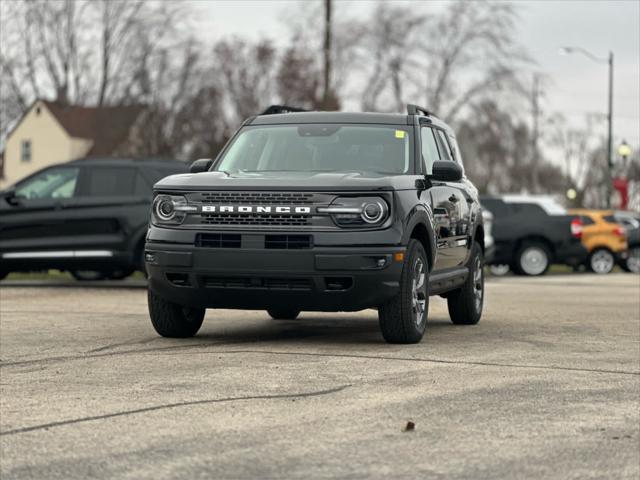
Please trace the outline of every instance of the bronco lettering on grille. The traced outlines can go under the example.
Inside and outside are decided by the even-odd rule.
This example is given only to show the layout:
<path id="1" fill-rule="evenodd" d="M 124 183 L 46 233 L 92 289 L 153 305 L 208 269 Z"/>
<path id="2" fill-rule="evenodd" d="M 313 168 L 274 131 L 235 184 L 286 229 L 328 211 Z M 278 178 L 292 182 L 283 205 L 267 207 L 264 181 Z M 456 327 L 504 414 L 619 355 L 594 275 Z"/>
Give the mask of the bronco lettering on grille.
<path id="1" fill-rule="evenodd" d="M 266 206 L 262 205 L 258 206 L 246 205 L 203 205 L 201 208 L 201 212 L 206 213 L 213 213 L 246 214 L 291 214 L 306 215 L 311 213 L 311 207 L 303 206 L 285 206 L 281 205 L 273 206 Z"/>

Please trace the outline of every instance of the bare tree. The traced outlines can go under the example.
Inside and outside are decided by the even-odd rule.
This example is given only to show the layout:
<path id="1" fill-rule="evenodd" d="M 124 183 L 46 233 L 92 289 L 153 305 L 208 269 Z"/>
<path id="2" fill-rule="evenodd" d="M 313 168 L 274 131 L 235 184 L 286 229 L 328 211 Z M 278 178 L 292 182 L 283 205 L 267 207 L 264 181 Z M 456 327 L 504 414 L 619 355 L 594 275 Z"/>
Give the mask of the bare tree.
<path id="1" fill-rule="evenodd" d="M 526 61 L 527 57 L 516 41 L 515 25 L 517 18 L 517 6 L 511 3 L 485 0 L 470 2 L 456 2 L 449 4 L 443 13 L 434 18 L 421 38 L 425 61 L 423 65 L 422 81 L 427 105 L 451 121 L 455 119 L 462 109 L 480 96 L 487 96 L 491 92 L 515 82 L 514 71 L 519 62 Z"/>
<path id="2" fill-rule="evenodd" d="M 218 42 L 214 48 L 214 56 L 223 87 L 227 93 L 230 109 L 229 115 L 236 119 L 237 124 L 243 119 L 255 114 L 274 100 L 276 93 L 275 83 L 276 71 L 276 51 L 270 41 L 263 41 L 253 44 L 238 38 Z"/>
<path id="3" fill-rule="evenodd" d="M 406 100 L 403 86 L 411 74 L 410 69 L 416 69 L 417 65 L 414 57 L 411 53 L 416 42 L 420 28 L 424 26 L 426 17 L 419 15 L 406 15 L 406 8 L 380 2 L 374 10 L 370 21 L 365 23 L 365 29 L 362 55 L 367 57 L 369 66 L 365 68 L 365 84 L 362 90 L 361 103 L 363 110 L 392 110 L 399 111 L 403 110 Z M 382 98 L 388 93 L 386 101 Z"/>

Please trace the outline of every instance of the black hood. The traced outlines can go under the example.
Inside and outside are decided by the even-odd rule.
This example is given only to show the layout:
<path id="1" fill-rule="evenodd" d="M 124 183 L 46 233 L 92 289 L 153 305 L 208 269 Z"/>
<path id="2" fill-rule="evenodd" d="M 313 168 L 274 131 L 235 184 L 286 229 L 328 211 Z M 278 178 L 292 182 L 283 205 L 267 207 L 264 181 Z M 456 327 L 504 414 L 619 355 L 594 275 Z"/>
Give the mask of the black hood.
<path id="1" fill-rule="evenodd" d="M 204 173 L 172 175 L 157 182 L 154 188 L 158 190 L 252 190 L 305 191 L 364 191 L 387 190 L 403 190 L 415 188 L 415 175 L 396 175 L 392 176 L 372 173 L 348 172 L 335 173 L 325 172 L 241 172 L 234 173 L 218 172 L 202 172 Z"/>

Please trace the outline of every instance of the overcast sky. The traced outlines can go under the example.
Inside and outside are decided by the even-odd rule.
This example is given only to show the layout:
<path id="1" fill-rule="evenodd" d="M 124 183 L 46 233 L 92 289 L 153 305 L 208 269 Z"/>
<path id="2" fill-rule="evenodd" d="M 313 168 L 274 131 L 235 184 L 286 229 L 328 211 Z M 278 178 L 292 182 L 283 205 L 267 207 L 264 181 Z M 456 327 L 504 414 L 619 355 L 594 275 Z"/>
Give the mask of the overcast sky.
<path id="1" fill-rule="evenodd" d="M 564 45 L 582 47 L 601 57 L 606 57 L 610 49 L 615 54 L 614 109 L 614 132 L 616 143 L 624 139 L 636 146 L 640 143 L 640 0 L 617 1 L 519 0 L 521 18 L 518 37 L 538 64 L 531 67 L 549 76 L 549 80 L 545 87 L 545 98 L 542 105 L 546 112 L 561 111 L 574 122 L 582 122 L 586 113 L 605 113 L 607 102 L 607 64 L 599 64 L 581 55 L 560 56 L 557 48 Z M 197 27 L 203 37 L 213 39 L 234 34 L 255 39 L 269 37 L 279 44 L 287 41 L 287 32 L 283 27 L 283 20 L 296 0 L 214 0 L 192 0 L 198 13 Z M 375 0 L 337 0 L 334 8 L 336 17 L 345 11 L 350 15 L 367 12 L 374 7 Z M 421 0 L 394 0 L 393 4 L 405 6 L 409 16 L 412 4 Z M 422 0 L 436 11 L 446 2 Z"/>

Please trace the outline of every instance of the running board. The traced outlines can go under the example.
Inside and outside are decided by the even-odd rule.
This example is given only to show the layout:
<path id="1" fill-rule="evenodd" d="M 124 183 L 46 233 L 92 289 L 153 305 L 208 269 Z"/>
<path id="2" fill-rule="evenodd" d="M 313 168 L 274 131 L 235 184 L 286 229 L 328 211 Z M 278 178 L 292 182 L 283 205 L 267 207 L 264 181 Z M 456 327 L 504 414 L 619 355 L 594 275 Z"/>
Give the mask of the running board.
<path id="1" fill-rule="evenodd" d="M 466 266 L 462 266 L 442 272 L 431 273 L 429 280 L 429 295 L 437 295 L 456 288 L 462 286 L 466 280 L 470 270 Z"/>

